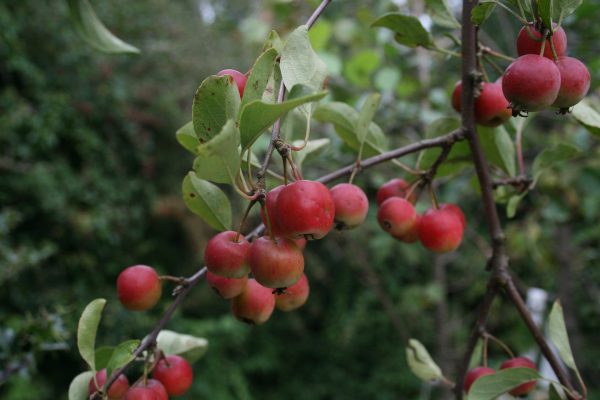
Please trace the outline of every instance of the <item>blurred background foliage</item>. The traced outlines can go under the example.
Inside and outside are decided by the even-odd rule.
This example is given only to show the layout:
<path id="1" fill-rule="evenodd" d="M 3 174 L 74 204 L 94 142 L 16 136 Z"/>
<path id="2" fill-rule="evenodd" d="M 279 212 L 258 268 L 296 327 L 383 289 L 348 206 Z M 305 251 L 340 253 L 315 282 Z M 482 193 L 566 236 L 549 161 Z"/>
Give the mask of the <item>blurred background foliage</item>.
<path id="1" fill-rule="evenodd" d="M 0 2 L 0 399 L 64 399 L 70 379 L 85 368 L 75 346 L 76 323 L 82 309 L 92 298 L 105 297 L 110 300 L 99 333 L 98 345 L 114 345 L 126 339 L 143 337 L 169 301 L 142 315 L 123 310 L 114 291 L 115 278 L 123 267 L 143 262 L 171 275 L 189 275 L 201 265 L 203 247 L 214 231 L 185 209 L 180 196 L 180 182 L 193 160 L 175 141 L 174 131 L 190 119 L 192 95 L 203 78 L 225 68 L 250 69 L 271 27 L 283 35 L 304 21 L 318 2 L 282 0 L 201 0 L 121 2 L 115 0 L 92 2 L 99 16 L 114 33 L 142 50 L 139 56 L 104 55 L 93 50 L 75 34 L 64 2 L 24 0 Z M 410 336 L 423 341 L 450 377 L 462 351 L 486 282 L 487 233 L 470 168 L 437 182 L 440 200 L 459 203 L 466 212 L 470 228 L 459 252 L 437 258 L 416 245 L 408 246 L 393 240 L 376 227 L 374 193 L 380 184 L 404 172 L 386 164 L 356 178 L 373 201 L 368 221 L 360 230 L 332 235 L 307 247 L 307 272 L 313 289 L 307 306 L 291 314 L 276 313 L 265 326 L 251 328 L 235 321 L 228 313 L 228 306 L 203 285 L 196 289 L 177 313 L 168 328 L 209 339 L 209 353 L 195 365 L 196 379 L 187 399 L 409 399 L 447 398 L 447 391 L 421 384 L 405 365 L 404 346 Z M 600 347 L 595 336 L 600 328 L 600 273 L 599 265 L 600 169 L 598 140 L 572 121 L 548 111 L 536 116 L 524 133 L 525 156 L 529 160 L 551 144 L 565 140 L 581 147 L 583 156 L 543 175 L 535 191 L 523 200 L 514 219 L 505 221 L 512 265 L 524 292 L 529 287 L 545 287 L 551 299 L 562 298 L 574 353 L 592 393 L 589 398 L 600 398 Z M 423 138 L 426 126 L 442 116 L 455 117 L 448 98 L 459 75 L 460 60 L 395 45 L 387 31 L 368 28 L 374 18 L 390 10 L 422 15 L 425 7 L 421 0 L 335 0 L 310 34 L 315 48 L 331 71 L 329 100 L 344 101 L 357 108 L 370 90 L 380 91 L 384 97 L 376 118 L 393 147 Z M 592 97 L 600 77 L 600 1 L 589 0 L 565 22 L 571 54 L 585 61 L 592 74 Z M 489 330 L 521 354 L 535 346 L 511 305 L 502 300 L 495 305 Z M 304 173 L 309 179 L 353 161 L 354 153 L 341 143 L 330 126 L 315 123 L 313 137 L 329 137 L 333 143 L 316 160 L 305 162 Z M 499 9 L 485 27 L 483 38 L 487 44 L 513 55 L 518 22 Z M 450 30 L 421 17 L 443 47 L 451 47 Z M 492 365 L 499 364 L 505 356 L 492 346 Z M 236 197 L 234 205 L 238 219 L 245 205 Z M 246 229 L 260 220 L 254 213 Z M 423 195 L 421 210 L 430 205 Z M 458 12 L 459 1 L 449 1 Z"/>

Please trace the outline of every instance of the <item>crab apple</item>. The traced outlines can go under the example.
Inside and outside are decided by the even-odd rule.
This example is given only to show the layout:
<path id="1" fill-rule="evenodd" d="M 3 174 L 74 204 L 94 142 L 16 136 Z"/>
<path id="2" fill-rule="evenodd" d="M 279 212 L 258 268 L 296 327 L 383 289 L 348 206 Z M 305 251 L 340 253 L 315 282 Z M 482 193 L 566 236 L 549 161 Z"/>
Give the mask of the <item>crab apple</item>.
<path id="1" fill-rule="evenodd" d="M 158 396 L 152 389 L 145 387 L 139 386 L 135 386 L 128 390 L 123 400 L 158 400 Z"/>
<path id="2" fill-rule="evenodd" d="M 116 380 L 110 387 L 107 394 L 109 399 L 121 399 L 129 389 L 129 384 L 128 380 L 126 376 L 121 374 Z M 90 396 L 94 393 L 103 388 L 104 384 L 106 383 L 107 377 L 107 373 L 106 369 L 102 369 L 96 373 L 96 382 L 92 377 L 90 380 L 88 386 L 88 393 Z"/>
<path id="3" fill-rule="evenodd" d="M 525 357 L 516 357 L 505 361 L 501 364 L 500 369 L 519 368 L 528 368 L 533 369 L 537 371 L 536 365 L 529 358 Z M 536 384 L 536 380 L 532 380 L 516 387 L 512 389 L 509 393 L 514 396 L 521 396 L 529 393 L 535 388 Z"/>
<path id="4" fill-rule="evenodd" d="M 231 76 L 234 80 L 238 88 L 240 96 L 242 99 L 244 92 L 247 81 L 247 76 L 242 73 L 236 70 L 232 69 L 226 69 L 217 73 L 218 76 L 223 76 L 227 75 Z"/>
<path id="5" fill-rule="evenodd" d="M 440 210 L 445 210 L 450 211 L 454 213 L 460 218 L 463 228 L 464 229 L 466 229 L 466 220 L 465 216 L 460 207 L 455 204 L 450 203 L 446 203 L 444 204 L 440 204 L 439 207 Z"/>
<path id="6" fill-rule="evenodd" d="M 229 278 L 214 274 L 207 270 L 206 278 L 208 283 L 216 292 L 220 296 L 225 299 L 231 299 L 239 295 L 244 289 L 246 285 L 248 278 L 247 274 L 241 278 Z"/>
<path id="7" fill-rule="evenodd" d="M 335 215 L 334 219 L 337 229 L 352 229 L 362 224 L 367 216 L 369 204 L 367 197 L 361 188 L 355 185 L 347 183 L 342 183 L 333 187 L 330 191 L 334 202 L 335 210 Z"/>
<path id="8" fill-rule="evenodd" d="M 261 285 L 254 279 L 249 279 L 245 289 L 240 295 L 231 300 L 231 307 L 233 315 L 239 320 L 254 325 L 260 325 L 267 321 L 273 312 L 275 305 L 275 298 L 272 290 Z"/>
<path id="9" fill-rule="evenodd" d="M 376 196 L 376 201 L 379 206 L 386 200 L 391 197 L 399 197 L 404 198 L 409 190 L 410 186 L 406 181 L 400 178 L 395 178 L 390 180 L 381 186 L 378 190 Z M 410 202 L 414 202 L 414 196 L 411 195 Z"/>
<path id="10" fill-rule="evenodd" d="M 281 293 L 275 294 L 276 307 L 280 310 L 286 312 L 294 310 L 304 305 L 308 298 L 310 290 L 308 281 L 306 276 L 304 273 L 299 280 L 293 285 L 288 287 Z"/>
<path id="11" fill-rule="evenodd" d="M 526 54 L 516 59 L 506 70 L 503 76 L 502 83 L 502 89 L 505 97 L 509 100 L 514 111 L 538 111 L 553 104 L 558 95 L 561 83 L 560 71 L 554 62 L 547 58 L 532 54 Z"/>
<path id="12" fill-rule="evenodd" d="M 516 43 L 518 56 L 522 56 L 526 54 L 534 54 L 539 55 L 541 50 L 542 42 L 541 37 L 541 33 L 535 29 L 531 24 L 528 30 L 528 26 L 523 26 L 519 32 Z M 567 48 L 567 35 L 562 27 L 557 28 L 555 23 L 553 23 L 553 28 L 552 42 L 558 57 L 565 55 Z M 550 59 L 554 59 L 550 44 L 550 39 L 547 37 L 543 56 Z M 530 32 L 533 37 L 530 36 Z"/>
<path id="13" fill-rule="evenodd" d="M 419 240 L 418 233 L 418 227 L 422 216 L 417 214 L 416 220 L 415 222 L 407 232 L 400 236 L 396 236 L 392 235 L 394 238 L 403 242 L 411 244 Z"/>
<path id="14" fill-rule="evenodd" d="M 496 371 L 494 369 L 487 367 L 476 367 L 467 372 L 464 380 L 463 387 L 465 392 L 468 393 L 473 383 L 482 376 L 495 374 Z"/>
<path id="15" fill-rule="evenodd" d="M 177 355 L 169 355 L 159 361 L 153 371 L 152 375 L 153 379 L 158 380 L 164 387 L 169 395 L 170 396 L 180 396 L 186 393 L 191 386 L 193 381 L 193 371 L 189 362 L 183 358 Z"/>
<path id="16" fill-rule="evenodd" d="M 408 201 L 403 198 L 397 197 L 391 197 L 382 203 L 377 214 L 377 219 L 381 227 L 388 233 L 397 238 L 409 233 L 414 227 L 417 221 L 417 214 L 413 205 Z"/>
<path id="17" fill-rule="evenodd" d="M 508 101 L 503 94 L 502 87 L 500 82 L 483 82 L 480 93 L 475 102 L 475 118 L 477 123 L 484 126 L 493 127 L 499 126 L 509 119 L 512 115 Z M 452 95 L 452 103 L 453 107 L 457 112 L 461 112 L 461 105 L 462 83 L 460 80 L 456 85 Z"/>
<path id="18" fill-rule="evenodd" d="M 119 300 L 125 308 L 135 311 L 143 311 L 151 308 L 160 300 L 162 289 L 162 285 L 155 270 L 151 267 L 144 265 L 135 265 L 124 269 L 119 275 L 117 279 L 117 291 Z"/>
<path id="19" fill-rule="evenodd" d="M 335 207 L 333 199 L 329 190 L 326 186 L 319 182 L 306 180 L 299 180 L 284 187 L 278 195 L 275 216 L 278 221 L 279 227 L 283 236 L 294 238 L 319 239 L 323 237 L 330 231 L 333 226 L 335 213 Z"/>
<path id="20" fill-rule="evenodd" d="M 450 252 L 456 249 L 461 243 L 464 231 L 463 223 L 460 217 L 456 212 L 446 209 L 430 209 L 423 214 L 419 223 L 418 232 L 419 238 L 424 247 L 437 253 L 443 253 Z"/>
<path id="21" fill-rule="evenodd" d="M 304 250 L 305 249 L 307 244 L 307 240 L 304 238 L 301 238 L 297 239 L 293 239 L 293 240 L 299 248 L 300 250 Z"/>
<path id="22" fill-rule="evenodd" d="M 561 79 L 561 83 L 558 95 L 552 106 L 567 110 L 579 102 L 588 92 L 590 85 L 590 74 L 587 68 L 582 62 L 575 58 L 569 57 L 561 57 L 557 60 L 556 64 L 560 72 Z"/>
<path id="23" fill-rule="evenodd" d="M 216 235 L 210 239 L 206 247 L 204 255 L 204 261 L 208 270 L 214 274 L 230 278 L 241 278 L 249 273 L 249 266 L 247 260 L 250 244 L 243 235 L 239 235 L 234 231 L 225 231 Z"/>
<path id="24" fill-rule="evenodd" d="M 304 257 L 301 250 L 292 240 L 285 238 L 277 238 L 273 239 L 263 236 L 252 242 L 249 253 L 249 262 L 252 273 L 257 282 L 266 287 L 275 289 L 289 287 L 298 281 L 302 275 L 304 268 Z"/>
<path id="25" fill-rule="evenodd" d="M 261 207 L 261 215 L 263 224 L 268 228 L 269 224 L 272 232 L 274 236 L 282 236 L 280 227 L 279 229 L 278 220 L 276 214 L 277 201 L 279 194 L 284 187 L 286 187 L 283 184 L 272 189 L 266 194 L 265 205 L 264 207 Z M 268 215 L 269 219 L 268 224 L 267 222 L 266 215 Z"/>
<path id="26" fill-rule="evenodd" d="M 140 386 L 151 389 L 155 394 L 156 396 L 156 400 L 168 400 L 168 394 L 166 389 L 163 384 L 159 381 L 154 379 L 148 379 L 145 385 L 138 385 Z"/>

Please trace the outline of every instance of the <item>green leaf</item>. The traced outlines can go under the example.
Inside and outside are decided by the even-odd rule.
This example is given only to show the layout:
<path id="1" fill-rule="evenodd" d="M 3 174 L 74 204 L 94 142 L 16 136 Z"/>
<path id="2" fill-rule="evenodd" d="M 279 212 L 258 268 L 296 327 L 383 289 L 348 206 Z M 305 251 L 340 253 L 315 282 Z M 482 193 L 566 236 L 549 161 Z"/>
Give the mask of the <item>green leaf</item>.
<path id="1" fill-rule="evenodd" d="M 246 104 L 254 100 L 261 100 L 269 79 L 272 75 L 278 53 L 276 49 L 272 48 L 263 53 L 259 56 L 254 65 L 248 78 L 240 108 L 241 108 Z"/>
<path id="2" fill-rule="evenodd" d="M 469 370 L 477 366 L 481 365 L 481 362 L 483 350 L 483 342 L 480 338 L 477 342 L 470 359 L 469 364 Z"/>
<path id="3" fill-rule="evenodd" d="M 441 370 L 437 364 L 433 360 L 424 346 L 416 339 L 410 339 L 406 350 L 407 362 L 412 372 L 422 380 L 429 381 L 439 379 L 443 377 Z"/>
<path id="4" fill-rule="evenodd" d="M 381 62 L 381 57 L 377 51 L 373 50 L 365 50 L 356 54 L 347 61 L 344 66 L 344 76 L 353 84 L 360 87 L 366 88 L 371 86 L 371 76 L 378 68 Z"/>
<path id="5" fill-rule="evenodd" d="M 196 149 L 200 143 L 194 131 L 193 123 L 194 122 L 190 121 L 176 131 L 176 138 L 179 143 L 187 150 L 196 155 Z"/>
<path id="6" fill-rule="evenodd" d="M 380 103 L 381 95 L 377 93 L 372 93 L 367 97 L 359 114 L 356 129 L 356 135 L 361 149 L 362 148 L 367 137 L 368 136 L 369 128 L 377 109 Z"/>
<path id="7" fill-rule="evenodd" d="M 473 383 L 468 395 L 467 400 L 493 400 L 502 394 L 521 384 L 540 378 L 539 374 L 536 370 L 529 368 L 511 368 L 497 371 L 494 375 L 482 376 Z"/>
<path id="8" fill-rule="evenodd" d="M 229 120 L 223 127 L 220 133 L 209 141 L 198 146 L 196 150 L 197 157 L 194 161 L 194 169 L 198 178 L 208 180 L 219 183 L 229 183 L 234 184 L 235 178 L 240 167 L 241 161 L 239 150 L 239 140 L 240 134 L 235 121 Z"/>
<path id="9" fill-rule="evenodd" d="M 360 146 L 357 136 L 356 128 L 358 123 L 359 116 L 358 112 L 348 105 L 340 102 L 333 102 L 327 104 L 321 105 L 316 109 L 313 117 L 320 122 L 329 123 L 333 124 L 338 135 L 344 143 L 354 150 L 358 151 Z M 381 153 L 387 148 L 386 138 L 378 125 L 371 122 L 365 143 L 363 155 L 367 157 Z"/>
<path id="10" fill-rule="evenodd" d="M 235 82 L 231 76 L 226 75 L 221 77 L 217 76 L 210 76 L 203 81 L 195 94 L 193 102 L 192 113 L 194 130 L 201 143 L 208 141 L 220 132 L 227 121 L 231 119 L 237 119 L 240 103 L 239 91 Z"/>
<path id="11" fill-rule="evenodd" d="M 107 376 L 111 375 L 111 372 L 123 366 L 128 363 L 134 359 L 133 353 L 137 348 L 141 342 L 138 340 L 129 340 L 122 343 L 115 347 L 108 362 L 106 367 L 107 371 Z"/>
<path id="12" fill-rule="evenodd" d="M 572 116 L 591 133 L 597 136 L 600 136 L 600 113 L 593 107 L 589 99 L 585 99 L 573 107 L 572 112 Z"/>
<path id="13" fill-rule="evenodd" d="M 241 112 L 240 119 L 240 129 L 242 149 L 245 150 L 258 138 L 263 131 L 271 126 L 285 113 L 297 107 L 307 103 L 317 101 L 323 98 L 328 93 L 324 92 L 320 92 L 308 94 L 306 86 L 298 85 L 292 88 L 287 100 L 282 103 L 276 104 L 271 104 L 256 100 L 245 105 Z"/>
<path id="14" fill-rule="evenodd" d="M 293 153 L 294 157 L 294 161 L 297 167 L 300 168 L 307 157 L 316 155 L 327 146 L 330 144 L 330 140 L 326 138 L 314 140 L 307 142 L 305 147 L 301 150 Z M 299 146 L 303 144 L 303 140 L 299 140 L 292 143 L 295 146 Z"/>
<path id="15" fill-rule="evenodd" d="M 102 298 L 94 300 L 87 305 L 81 315 L 79 320 L 77 332 L 77 343 L 80 355 L 87 363 L 93 371 L 96 371 L 95 366 L 95 343 L 96 335 L 100 321 L 102 312 L 106 304 L 106 300 Z"/>
<path id="16" fill-rule="evenodd" d="M 280 63 L 281 72 L 285 85 L 288 90 L 299 84 L 307 86 L 315 91 L 319 91 L 323 89 L 325 79 L 327 75 L 327 69 L 325 64 L 318 56 L 312 48 L 308 35 L 308 29 L 306 25 L 302 25 L 294 30 L 288 37 L 281 54 Z"/>
<path id="17" fill-rule="evenodd" d="M 395 32 L 395 40 L 399 43 L 412 48 L 419 46 L 427 48 L 435 47 L 432 36 L 430 34 L 422 25 L 418 18 L 397 13 L 389 13 L 382 16 L 372 23 L 370 27 L 385 27 Z"/>
<path id="18" fill-rule="evenodd" d="M 483 147 L 487 157 L 492 164 L 496 165 L 512 176 L 516 176 L 516 153 L 514 144 L 509 134 L 503 126 L 493 128 L 481 127 L 478 129 Z"/>
<path id="19" fill-rule="evenodd" d="M 553 383 L 550 385 L 549 392 L 549 400 L 563 400 L 563 396 L 561 395 L 562 391 L 562 389 L 558 389 L 559 387 L 557 384 Z"/>
<path id="20" fill-rule="evenodd" d="M 100 370 L 106 368 L 114 351 L 115 348 L 111 346 L 103 346 L 95 350 L 95 364 L 96 370 Z"/>
<path id="21" fill-rule="evenodd" d="M 88 388 L 89 382 L 92 378 L 94 374 L 92 371 L 86 371 L 76 376 L 71 382 L 69 386 L 68 395 L 68 400 L 88 400 L 89 396 L 88 392 Z"/>
<path id="22" fill-rule="evenodd" d="M 519 204 L 523 198 L 527 195 L 528 191 L 523 193 L 511 196 L 507 202 L 506 211 L 507 218 L 513 218 L 516 214 L 517 209 Z"/>
<path id="23" fill-rule="evenodd" d="M 472 11 L 471 16 L 471 20 L 475 25 L 480 26 L 490 17 L 494 10 L 496 6 L 495 2 L 480 2 Z"/>
<path id="24" fill-rule="evenodd" d="M 453 29 L 460 28 L 461 26 L 454 16 L 448 4 L 447 0 L 426 0 L 425 3 L 426 9 L 428 13 L 432 18 L 435 23 L 439 25 L 444 27 Z"/>
<path id="25" fill-rule="evenodd" d="M 183 180 L 182 187 L 183 197 L 187 207 L 194 213 L 202 218 L 215 229 L 223 231 L 231 229 L 231 206 L 228 198 L 223 191 L 213 184 L 205 180 L 198 178 L 194 172 L 189 172 Z"/>
<path id="26" fill-rule="evenodd" d="M 208 346 L 208 342 L 206 339 L 183 334 L 168 330 L 161 330 L 157 338 L 157 346 L 167 355 L 179 355 L 187 359 L 191 364 L 199 359 L 206 353 Z"/>
<path id="27" fill-rule="evenodd" d="M 547 27 L 552 27 L 553 0 L 537 0 L 538 12 L 543 23 Z"/>
<path id="28" fill-rule="evenodd" d="M 283 49 L 284 44 L 279 35 L 275 30 L 272 30 L 264 43 L 262 51 L 263 53 L 272 48 L 276 49 L 279 54 Z"/>
<path id="29" fill-rule="evenodd" d="M 308 33 L 310 41 L 312 46 L 315 51 L 320 51 L 325 49 L 330 38 L 332 34 L 333 30 L 331 23 L 325 19 L 321 19 L 314 24 Z"/>
<path id="30" fill-rule="evenodd" d="M 583 3 L 583 0 L 554 0 L 555 18 L 558 19 L 559 23 L 566 17 L 574 13 L 577 8 Z"/>
<path id="31" fill-rule="evenodd" d="M 139 54 L 140 50 L 116 37 L 108 30 L 98 18 L 88 0 L 67 0 L 70 17 L 79 35 L 93 47 L 100 51 L 108 53 L 118 53 Z"/>
<path id="32" fill-rule="evenodd" d="M 579 155 L 581 151 L 579 148 L 569 143 L 559 143 L 551 148 L 543 150 L 534 160 L 533 165 L 533 170 L 534 180 L 537 181 L 542 172 L 561 162 L 571 159 Z"/>
<path id="33" fill-rule="evenodd" d="M 568 367 L 575 371 L 578 371 L 575 362 L 570 345 L 567 331 L 564 319 L 563 310 L 559 301 L 555 301 L 549 316 L 549 320 L 548 325 L 550 338 L 556 347 L 561 358 Z"/>

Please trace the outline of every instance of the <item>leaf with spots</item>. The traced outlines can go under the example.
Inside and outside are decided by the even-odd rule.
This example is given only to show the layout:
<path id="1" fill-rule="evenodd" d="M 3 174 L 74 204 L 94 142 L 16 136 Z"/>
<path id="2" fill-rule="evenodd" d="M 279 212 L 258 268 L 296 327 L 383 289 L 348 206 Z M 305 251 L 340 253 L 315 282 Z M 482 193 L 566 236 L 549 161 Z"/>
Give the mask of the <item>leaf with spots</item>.
<path id="1" fill-rule="evenodd" d="M 244 96 L 242 100 L 240 108 L 243 108 L 244 105 L 254 100 L 261 100 L 269 79 L 272 75 L 278 53 L 275 48 L 270 48 L 262 54 L 256 61 L 250 72 L 244 92 Z"/>

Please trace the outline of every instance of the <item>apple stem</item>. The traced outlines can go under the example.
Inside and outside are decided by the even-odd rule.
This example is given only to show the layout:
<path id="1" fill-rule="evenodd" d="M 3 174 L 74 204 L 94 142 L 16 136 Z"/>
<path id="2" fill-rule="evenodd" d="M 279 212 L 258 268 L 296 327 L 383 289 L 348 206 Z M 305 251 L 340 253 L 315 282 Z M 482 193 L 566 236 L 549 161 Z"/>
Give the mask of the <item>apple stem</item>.
<path id="1" fill-rule="evenodd" d="M 510 358 L 514 358 L 515 356 L 514 354 L 508 346 L 502 341 L 493 335 L 487 332 L 483 332 L 483 336 L 485 339 L 489 339 L 491 340 L 500 346 L 510 357 Z"/>
<path id="2" fill-rule="evenodd" d="M 237 244 L 238 243 L 240 238 L 242 229 L 245 222 L 251 210 L 256 203 L 257 201 L 256 199 L 252 199 L 249 203 L 241 220 L 234 240 Z"/>
<path id="3" fill-rule="evenodd" d="M 483 365 L 484 367 L 488 367 L 488 336 L 484 335 L 483 336 L 482 359 Z"/>

